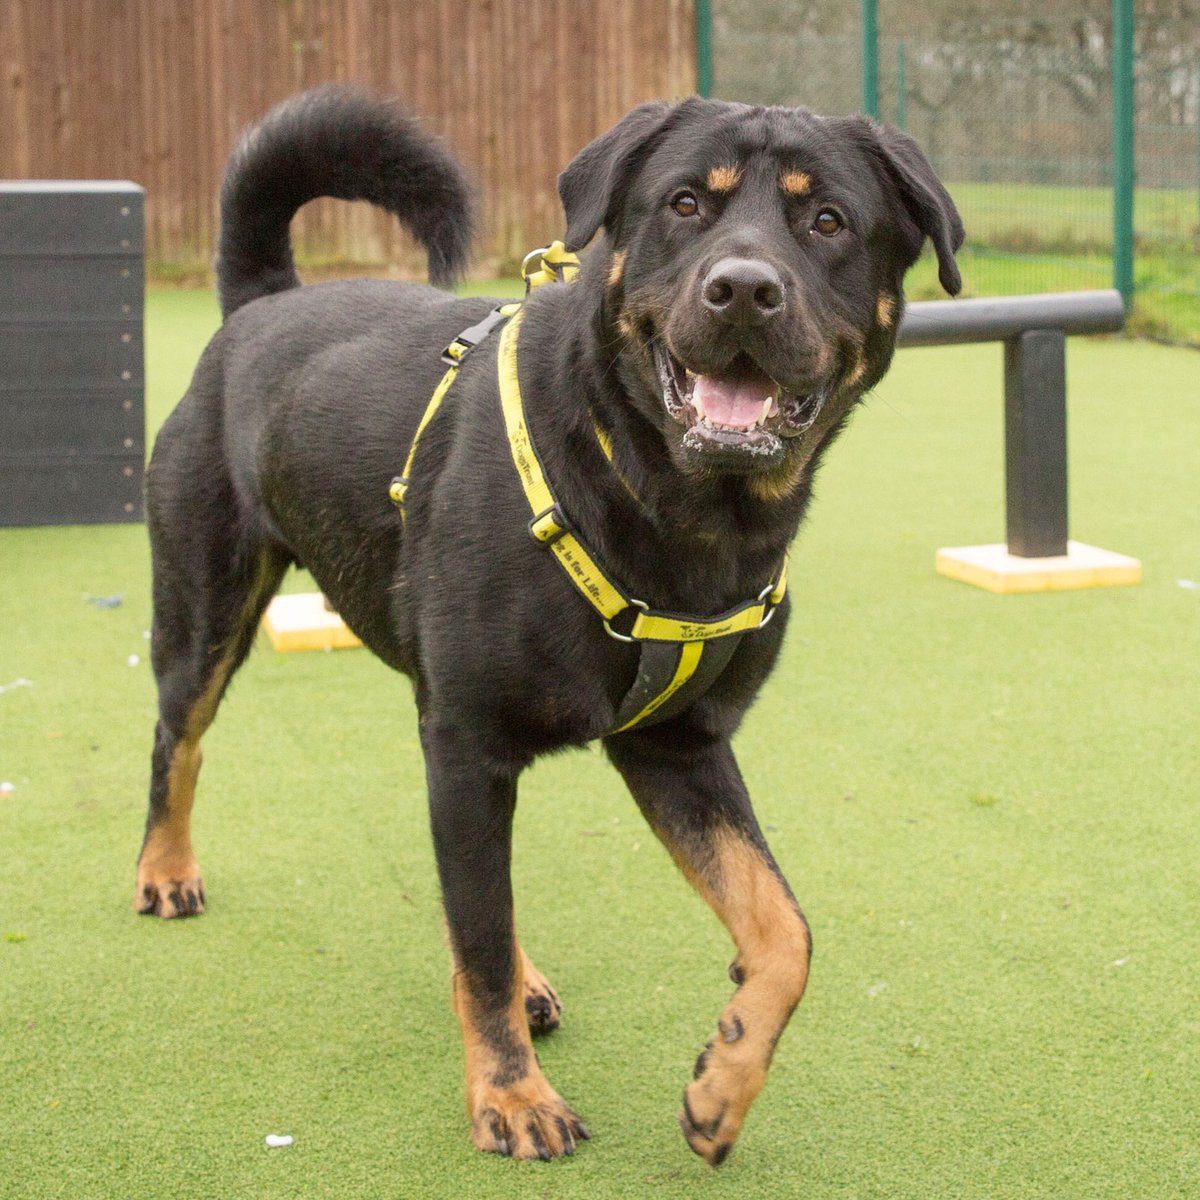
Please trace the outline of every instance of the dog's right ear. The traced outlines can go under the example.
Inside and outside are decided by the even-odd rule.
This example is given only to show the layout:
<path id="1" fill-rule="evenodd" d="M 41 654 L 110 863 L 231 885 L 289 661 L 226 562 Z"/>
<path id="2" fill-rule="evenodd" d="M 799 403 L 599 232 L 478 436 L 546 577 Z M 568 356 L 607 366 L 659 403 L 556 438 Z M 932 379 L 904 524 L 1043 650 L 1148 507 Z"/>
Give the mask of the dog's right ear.
<path id="1" fill-rule="evenodd" d="M 565 243 L 568 250 L 581 250 L 602 226 L 611 226 L 637 167 L 670 125 L 673 115 L 680 106 L 659 101 L 642 104 L 630 111 L 619 123 L 587 145 L 558 176 L 558 190 L 567 220 Z"/>

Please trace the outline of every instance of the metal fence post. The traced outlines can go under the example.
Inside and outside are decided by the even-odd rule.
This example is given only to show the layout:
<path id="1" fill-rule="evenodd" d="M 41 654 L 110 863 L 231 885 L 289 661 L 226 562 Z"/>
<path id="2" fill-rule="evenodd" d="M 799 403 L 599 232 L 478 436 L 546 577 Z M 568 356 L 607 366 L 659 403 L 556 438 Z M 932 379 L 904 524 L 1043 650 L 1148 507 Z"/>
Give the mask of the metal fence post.
<path id="1" fill-rule="evenodd" d="M 877 120 L 880 116 L 879 89 L 879 70 L 877 0 L 862 0 L 862 103 L 863 111 Z"/>
<path id="2" fill-rule="evenodd" d="M 1113 287 L 1120 292 L 1128 308 L 1132 301 L 1134 292 L 1134 188 L 1135 184 L 1134 129 L 1134 25 L 1133 0 L 1112 0 L 1112 79 L 1113 110 L 1112 117 L 1113 223 Z"/>
<path id="3" fill-rule="evenodd" d="M 1005 341 L 1004 362 L 1007 542 L 1009 554 L 1025 557 L 1062 556 L 1068 552 L 1065 335 L 1062 330 L 1032 330 Z"/>
<path id="4" fill-rule="evenodd" d="M 701 97 L 711 97 L 713 88 L 712 15 L 711 0 L 696 0 L 695 13 L 696 59 L 697 91 Z"/>

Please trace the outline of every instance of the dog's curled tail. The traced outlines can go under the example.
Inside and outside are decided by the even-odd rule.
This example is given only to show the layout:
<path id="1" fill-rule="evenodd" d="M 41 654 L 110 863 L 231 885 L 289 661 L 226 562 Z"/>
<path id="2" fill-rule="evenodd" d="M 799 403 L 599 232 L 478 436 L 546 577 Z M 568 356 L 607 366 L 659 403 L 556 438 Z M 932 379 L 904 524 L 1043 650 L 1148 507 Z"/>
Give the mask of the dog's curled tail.
<path id="1" fill-rule="evenodd" d="M 258 297 L 299 286 L 288 230 L 293 215 L 304 203 L 321 196 L 368 201 L 394 214 L 427 249 L 430 282 L 451 283 L 464 269 L 472 228 L 471 190 L 462 169 L 441 143 L 395 105 L 352 88 L 332 86 L 311 90 L 280 103 L 243 136 L 229 161 L 220 193 L 221 228 L 216 267 L 219 296 L 224 317 Z"/>

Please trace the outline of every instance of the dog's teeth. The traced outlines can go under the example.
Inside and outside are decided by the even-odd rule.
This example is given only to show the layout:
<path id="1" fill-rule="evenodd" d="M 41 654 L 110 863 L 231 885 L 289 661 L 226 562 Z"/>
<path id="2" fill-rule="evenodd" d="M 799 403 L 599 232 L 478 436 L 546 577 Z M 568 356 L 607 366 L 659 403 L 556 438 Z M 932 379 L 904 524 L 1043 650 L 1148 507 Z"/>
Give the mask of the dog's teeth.
<path id="1" fill-rule="evenodd" d="M 693 392 L 690 401 L 697 414 L 699 420 L 704 421 L 706 417 L 704 404 L 701 398 Z"/>
<path id="2" fill-rule="evenodd" d="M 759 426 L 763 425 L 772 414 L 770 410 L 775 407 L 775 401 L 773 396 L 769 396 L 764 399 L 760 413 L 755 424 Z"/>
<path id="3" fill-rule="evenodd" d="M 766 409 L 766 418 L 772 418 L 778 415 L 779 411 L 778 400 L 778 395 L 768 397 L 768 407 Z"/>

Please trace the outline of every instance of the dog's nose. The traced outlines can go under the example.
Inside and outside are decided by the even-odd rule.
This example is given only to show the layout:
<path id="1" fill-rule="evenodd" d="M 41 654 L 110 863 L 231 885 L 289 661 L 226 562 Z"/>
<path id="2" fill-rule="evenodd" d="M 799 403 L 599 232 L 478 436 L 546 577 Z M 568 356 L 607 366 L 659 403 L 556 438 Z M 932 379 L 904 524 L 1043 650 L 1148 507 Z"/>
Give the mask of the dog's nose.
<path id="1" fill-rule="evenodd" d="M 702 287 L 702 301 L 720 323 L 741 327 L 763 325 L 783 309 L 784 291 L 779 274 L 769 263 L 759 260 L 729 257 L 716 262 L 705 278 Z"/>

